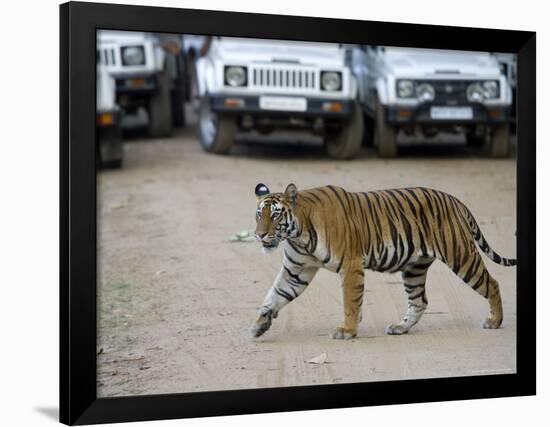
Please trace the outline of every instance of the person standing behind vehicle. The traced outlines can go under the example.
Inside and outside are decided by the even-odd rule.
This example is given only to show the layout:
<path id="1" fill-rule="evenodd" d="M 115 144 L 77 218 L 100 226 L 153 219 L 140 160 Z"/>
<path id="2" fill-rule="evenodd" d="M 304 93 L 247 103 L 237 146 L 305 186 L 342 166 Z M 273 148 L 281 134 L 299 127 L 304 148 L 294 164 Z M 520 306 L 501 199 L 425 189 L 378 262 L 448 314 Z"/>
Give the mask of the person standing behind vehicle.
<path id="1" fill-rule="evenodd" d="M 185 96 L 185 84 L 184 80 L 185 70 L 185 63 L 181 43 L 181 38 L 179 34 L 160 33 L 157 35 L 159 44 L 166 54 L 165 64 L 167 72 L 172 82 L 171 97 L 173 124 L 176 127 L 185 127 L 185 110 L 184 106 Z"/>

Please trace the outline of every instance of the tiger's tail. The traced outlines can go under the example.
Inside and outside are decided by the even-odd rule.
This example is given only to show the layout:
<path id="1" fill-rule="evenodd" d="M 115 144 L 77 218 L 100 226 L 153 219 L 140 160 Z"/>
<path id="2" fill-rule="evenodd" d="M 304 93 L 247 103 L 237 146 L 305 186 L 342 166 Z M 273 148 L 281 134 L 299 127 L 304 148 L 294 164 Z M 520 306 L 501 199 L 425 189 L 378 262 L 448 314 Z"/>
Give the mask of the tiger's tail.
<path id="1" fill-rule="evenodd" d="M 475 219 L 469 210 L 466 207 L 466 218 L 468 222 L 470 230 L 477 244 L 482 251 L 494 262 L 500 265 L 505 266 L 515 266 L 517 263 L 517 259 L 505 258 L 496 253 L 489 245 L 482 233 Z"/>

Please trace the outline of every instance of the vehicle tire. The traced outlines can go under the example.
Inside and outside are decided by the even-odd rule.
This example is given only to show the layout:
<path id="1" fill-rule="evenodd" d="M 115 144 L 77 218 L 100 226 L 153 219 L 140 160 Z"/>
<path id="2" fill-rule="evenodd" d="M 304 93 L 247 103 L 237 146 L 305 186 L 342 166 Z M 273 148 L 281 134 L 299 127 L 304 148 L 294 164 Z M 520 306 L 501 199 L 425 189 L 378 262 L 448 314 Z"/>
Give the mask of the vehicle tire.
<path id="1" fill-rule="evenodd" d="M 198 124 L 199 138 L 202 148 L 207 152 L 218 154 L 227 154 L 233 146 L 236 130 L 236 119 L 232 117 L 222 115 L 211 110 L 209 99 L 205 96 L 200 99 L 199 117 Z"/>
<path id="2" fill-rule="evenodd" d="M 149 100 L 148 112 L 149 118 L 149 134 L 153 137 L 168 137 L 172 135 L 173 128 L 172 105 L 170 81 L 170 77 L 166 70 L 158 75 L 158 87 L 156 92 L 152 94 Z"/>
<path id="3" fill-rule="evenodd" d="M 497 125 L 492 128 L 491 137 L 490 141 L 486 142 L 486 151 L 488 156 L 494 158 L 503 158 L 508 157 L 510 150 L 510 127 L 508 123 L 505 124 Z"/>
<path id="4" fill-rule="evenodd" d="M 325 148 L 330 157 L 335 159 L 346 160 L 354 158 L 359 153 L 362 144 L 364 128 L 364 119 L 362 110 L 360 106 L 357 102 L 354 102 L 352 107 L 353 111 L 349 119 L 344 125 L 340 132 L 339 132 L 333 136 L 332 135 L 325 137 Z"/>
<path id="5" fill-rule="evenodd" d="M 482 147 L 486 142 L 486 136 L 484 135 L 478 135 L 473 132 L 468 132 L 466 135 L 466 142 L 468 146 L 475 147 Z"/>
<path id="6" fill-rule="evenodd" d="M 113 159 L 101 161 L 101 169 L 120 169 L 122 166 L 122 160 L 123 159 L 119 158 L 117 159 Z"/>
<path id="7" fill-rule="evenodd" d="M 383 106 L 377 99 L 376 104 L 376 120 L 374 132 L 374 143 L 377 148 L 378 156 L 388 158 L 397 157 L 398 153 L 397 138 L 397 133 L 395 127 L 387 125 Z"/>
<path id="8" fill-rule="evenodd" d="M 99 169 L 118 169 L 122 167 L 123 157 L 123 150 L 122 131 L 119 125 L 102 128 L 96 128 L 96 135 L 97 139 L 96 148 L 96 164 Z"/>

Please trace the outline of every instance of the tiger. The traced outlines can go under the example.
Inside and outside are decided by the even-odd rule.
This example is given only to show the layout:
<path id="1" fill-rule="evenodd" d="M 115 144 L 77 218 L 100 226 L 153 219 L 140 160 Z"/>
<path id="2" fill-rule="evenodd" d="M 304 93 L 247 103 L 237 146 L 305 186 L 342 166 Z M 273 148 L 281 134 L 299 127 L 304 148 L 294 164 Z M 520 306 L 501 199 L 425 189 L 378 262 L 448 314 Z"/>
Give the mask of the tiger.
<path id="1" fill-rule="evenodd" d="M 261 183 L 254 188 L 257 200 L 255 238 L 261 243 L 264 252 L 271 252 L 281 245 L 283 258 L 282 266 L 267 295 L 250 330 L 252 337 L 259 337 L 268 330 L 281 309 L 303 293 L 321 267 L 340 275 L 343 300 L 343 322 L 329 335 L 334 339 L 348 340 L 356 338 L 364 295 L 365 270 L 394 273 L 400 271 L 408 301 L 406 313 L 400 321 L 387 326 L 385 332 L 390 335 L 406 334 L 420 320 L 428 305 L 428 300 L 425 287 L 427 272 L 436 259 L 444 263 L 464 282 L 489 302 L 489 315 L 481 326 L 487 329 L 499 328 L 503 320 L 502 301 L 498 283 L 488 272 L 476 244 L 492 261 L 503 266 L 516 266 L 516 259 L 502 258 L 489 246 L 470 210 L 454 196 L 437 190 L 421 187 L 381 190 L 365 192 L 349 192 L 339 187 L 330 185 L 301 191 L 293 184 L 289 184 L 283 193 L 271 193 L 267 186 Z"/>

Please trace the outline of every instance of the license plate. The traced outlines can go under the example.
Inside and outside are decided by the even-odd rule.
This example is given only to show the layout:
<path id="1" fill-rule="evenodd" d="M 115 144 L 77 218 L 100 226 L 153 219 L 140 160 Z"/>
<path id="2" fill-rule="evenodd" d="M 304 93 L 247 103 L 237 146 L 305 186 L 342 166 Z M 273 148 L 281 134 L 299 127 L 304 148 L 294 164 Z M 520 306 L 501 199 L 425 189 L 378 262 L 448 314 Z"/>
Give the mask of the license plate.
<path id="1" fill-rule="evenodd" d="M 262 96 L 259 101 L 259 105 L 261 109 L 269 110 L 288 111 L 307 111 L 307 101 L 305 98 L 297 97 L 286 97 L 266 96 Z"/>
<path id="2" fill-rule="evenodd" d="M 132 79 L 126 80 L 126 86 L 131 87 L 136 87 L 145 86 L 146 84 L 146 80 L 143 78 L 135 78 L 137 79 Z"/>
<path id="3" fill-rule="evenodd" d="M 472 107 L 456 107 L 436 106 L 432 106 L 430 112 L 431 118 L 435 120 L 468 120 L 473 118 L 473 112 Z"/>

